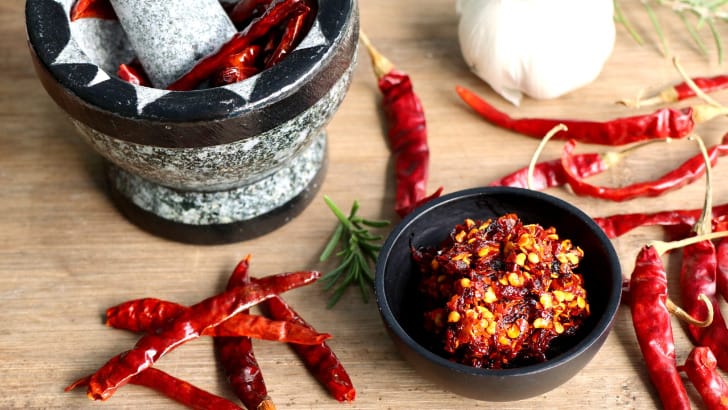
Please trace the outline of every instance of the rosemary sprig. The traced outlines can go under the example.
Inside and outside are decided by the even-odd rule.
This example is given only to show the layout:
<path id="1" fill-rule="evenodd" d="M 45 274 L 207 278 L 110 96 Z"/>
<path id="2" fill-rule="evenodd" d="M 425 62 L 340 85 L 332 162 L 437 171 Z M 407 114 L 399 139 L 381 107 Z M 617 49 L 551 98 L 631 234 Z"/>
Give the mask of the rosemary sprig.
<path id="1" fill-rule="evenodd" d="M 715 25 L 716 22 L 728 22 L 728 10 L 724 6 L 728 5 L 728 0 L 640 0 L 645 9 L 662 46 L 662 50 L 666 57 L 670 54 L 661 24 L 658 19 L 651 4 L 669 8 L 676 13 L 686 28 L 691 38 L 701 53 L 706 54 L 706 48 L 698 32 L 704 26 L 708 26 L 714 41 L 718 56 L 718 60 L 721 64 L 724 58 L 723 43 Z M 642 46 L 642 39 L 624 15 L 619 5 L 618 0 L 614 0 L 615 16 L 615 21 L 623 25 L 629 34 Z M 687 14 L 693 15 L 697 20 L 694 24 L 687 18 Z"/>
<path id="2" fill-rule="evenodd" d="M 375 263 L 381 246 L 382 236 L 371 234 L 367 228 L 382 228 L 390 225 L 389 221 L 365 219 L 358 215 L 359 202 L 355 200 L 347 217 L 330 198 L 324 195 L 324 201 L 339 221 L 320 257 L 320 262 L 325 262 L 333 255 L 339 258 L 340 264 L 335 268 L 324 275 L 320 280 L 324 284 L 324 289 L 328 291 L 333 289 L 333 293 L 327 304 L 328 309 L 333 307 L 341 298 L 348 287 L 358 285 L 361 291 L 363 302 L 368 302 L 369 293 L 374 283 L 374 277 L 371 266 Z M 341 249 L 334 253 L 337 248 Z"/>

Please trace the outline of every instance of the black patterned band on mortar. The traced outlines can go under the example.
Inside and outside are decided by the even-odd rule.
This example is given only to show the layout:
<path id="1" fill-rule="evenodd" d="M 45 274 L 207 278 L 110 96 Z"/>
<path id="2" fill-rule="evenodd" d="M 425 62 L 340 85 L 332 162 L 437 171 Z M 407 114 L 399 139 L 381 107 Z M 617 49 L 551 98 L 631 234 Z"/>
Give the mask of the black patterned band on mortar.
<path id="1" fill-rule="evenodd" d="M 230 143 L 259 134 L 295 117 L 321 98 L 352 64 L 357 47 L 358 20 L 356 3 L 349 0 L 319 0 L 319 11 L 311 30 L 295 50 L 280 63 L 249 79 L 229 86 L 185 92 L 176 92 L 132 85 L 106 73 L 103 69 L 90 60 L 75 38 L 84 32 L 81 28 L 71 29 L 68 12 L 74 0 L 27 0 L 26 17 L 28 21 L 31 50 L 38 75 L 52 98 L 73 118 L 101 132 L 128 142 L 170 148 L 199 147 Z M 86 22 L 79 20 L 72 24 L 89 24 L 89 30 L 114 31 L 116 22 Z M 117 44 L 122 51 L 126 48 L 122 44 Z"/>

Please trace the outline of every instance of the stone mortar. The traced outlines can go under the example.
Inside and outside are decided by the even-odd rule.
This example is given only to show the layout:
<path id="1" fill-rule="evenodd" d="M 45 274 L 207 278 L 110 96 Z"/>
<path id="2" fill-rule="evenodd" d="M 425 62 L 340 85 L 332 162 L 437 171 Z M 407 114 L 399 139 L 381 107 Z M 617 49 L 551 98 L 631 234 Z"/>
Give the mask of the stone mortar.
<path id="1" fill-rule="evenodd" d="M 318 0 L 319 10 L 312 28 L 293 52 L 277 65 L 239 83 L 209 89 L 179 92 L 133 85 L 121 80 L 114 74 L 119 64 L 129 62 L 135 55 L 118 21 L 87 19 L 70 22 L 68 15 L 74 0 L 27 0 L 26 21 L 30 50 L 39 79 L 53 100 L 66 111 L 84 139 L 108 161 L 108 178 L 111 197 L 126 216 L 144 229 L 174 240 L 196 243 L 224 243 L 247 239 L 269 232 L 289 221 L 304 209 L 314 196 L 325 174 L 327 137 L 324 128 L 345 97 L 356 62 L 359 20 L 356 0 Z"/>

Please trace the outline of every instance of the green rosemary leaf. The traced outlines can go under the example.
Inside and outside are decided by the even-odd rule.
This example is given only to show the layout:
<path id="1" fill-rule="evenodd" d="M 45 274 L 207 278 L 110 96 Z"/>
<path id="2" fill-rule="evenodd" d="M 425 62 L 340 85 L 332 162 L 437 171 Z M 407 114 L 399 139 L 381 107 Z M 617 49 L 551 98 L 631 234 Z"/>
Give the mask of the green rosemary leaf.
<path id="1" fill-rule="evenodd" d="M 716 46 L 718 54 L 718 58 L 719 64 L 722 64 L 724 55 L 723 50 L 722 40 L 719 33 L 718 33 L 717 29 L 711 20 L 708 20 L 708 25 L 710 29 L 714 39 Z"/>
<path id="2" fill-rule="evenodd" d="M 362 222 L 364 225 L 375 228 L 381 228 L 386 227 L 390 225 L 390 222 L 385 220 L 373 220 L 363 219 Z"/>
<path id="3" fill-rule="evenodd" d="M 615 21 L 622 24 L 627 31 L 629 35 L 633 38 L 635 42 L 641 46 L 645 43 L 641 36 L 637 32 L 632 25 L 629 20 L 626 19 L 621 9 L 618 4 L 617 0 L 614 0 Z"/>
<path id="4" fill-rule="evenodd" d="M 341 239 L 342 235 L 344 231 L 343 225 L 338 224 L 336 228 L 320 257 L 320 262 L 325 262 L 331 255 L 335 249 Z"/>
<path id="5" fill-rule="evenodd" d="M 368 220 L 357 215 L 359 208 L 359 201 L 354 201 L 347 217 L 340 209 L 328 196 L 324 196 L 325 202 L 335 216 L 339 220 L 336 229 L 327 243 L 319 259 L 323 262 L 333 255 L 340 259 L 337 266 L 321 278 L 325 291 L 333 291 L 327 304 L 329 308 L 334 306 L 341 298 L 350 285 L 359 285 L 363 301 L 367 302 L 374 280 L 372 265 L 376 262 L 381 245 L 382 236 L 371 234 L 367 228 L 381 228 L 389 225 L 389 221 Z"/>
<path id="6" fill-rule="evenodd" d="M 702 54 L 708 56 L 708 51 L 704 43 L 695 29 L 686 18 L 685 13 L 681 12 L 677 12 L 677 14 L 680 18 L 687 30 L 693 40 L 696 44 Z"/>
<path id="7" fill-rule="evenodd" d="M 655 29 L 659 39 L 662 46 L 662 51 L 665 56 L 669 56 L 670 54 L 666 39 L 666 38 L 663 32 L 662 27 L 654 11 L 647 1 L 643 1 L 643 5 L 645 8 L 652 24 Z"/>

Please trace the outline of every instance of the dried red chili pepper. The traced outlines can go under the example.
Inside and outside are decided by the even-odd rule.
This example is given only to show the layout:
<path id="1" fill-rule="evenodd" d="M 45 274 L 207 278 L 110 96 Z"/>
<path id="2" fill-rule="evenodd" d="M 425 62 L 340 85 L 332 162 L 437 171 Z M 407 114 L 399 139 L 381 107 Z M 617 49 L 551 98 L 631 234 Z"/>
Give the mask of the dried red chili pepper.
<path id="1" fill-rule="evenodd" d="M 637 257 L 630 281 L 630 302 L 633 324 L 642 353 L 645 359 L 649 376 L 659 395 L 664 409 L 690 409 L 690 404 L 686 390 L 678 373 L 672 327 L 667 307 L 667 279 L 659 253 L 652 247 L 646 246 L 641 249 Z"/>
<path id="2" fill-rule="evenodd" d="M 603 217 L 594 217 L 593 219 L 602 229 L 609 238 L 616 238 L 625 234 L 634 229 L 645 226 L 685 226 L 689 231 L 689 227 L 694 225 L 700 216 L 702 211 L 699 209 L 690 209 L 688 210 L 670 210 L 651 213 L 641 213 L 619 214 Z M 728 204 L 724 204 L 712 207 L 712 215 L 713 231 L 721 231 L 715 227 L 728 219 Z"/>
<path id="3" fill-rule="evenodd" d="M 333 351 L 324 341 L 323 343 L 316 345 L 310 345 L 290 344 L 291 347 L 302 360 L 306 367 L 337 401 L 344 402 L 350 402 L 355 399 L 356 391 L 346 370 Z M 294 322 L 314 329 L 304 319 L 279 296 L 275 296 L 263 302 L 262 306 L 268 315 L 274 319 Z"/>
<path id="4" fill-rule="evenodd" d="M 317 333 L 297 324 L 283 321 L 274 321 L 261 316 L 246 314 L 242 312 L 215 326 L 203 330 L 201 336 L 230 337 L 252 337 L 265 340 L 306 344 L 316 344 L 328 339 L 330 335 Z M 128 301 L 108 309 L 106 313 L 106 324 L 111 327 L 138 332 L 154 332 L 166 325 L 188 309 L 186 306 L 153 298 L 145 298 Z"/>
<path id="5" fill-rule="evenodd" d="M 378 82 L 379 88 L 383 95 L 382 106 L 387 119 L 389 146 L 394 159 L 396 188 L 395 211 L 401 216 L 405 216 L 421 204 L 439 196 L 443 188 L 438 189 L 434 194 L 426 197 L 426 186 L 428 177 L 429 153 L 425 115 L 421 102 L 413 90 L 411 79 L 408 75 L 395 69 L 392 63 L 375 49 L 362 32 L 360 37 L 368 50 Z"/>
<path id="6" fill-rule="evenodd" d="M 688 378 L 695 387 L 701 397 L 703 402 L 708 409 L 728 409 L 728 385 L 721 376 L 717 370 L 717 363 L 714 355 L 710 348 L 702 346 L 697 346 L 690 353 L 685 363 L 680 369 L 686 373 Z"/>
<path id="7" fill-rule="evenodd" d="M 205 410 L 242 410 L 238 405 L 224 398 L 214 395 L 183 380 L 177 378 L 155 368 L 149 368 L 132 378 L 129 383 L 150 388 L 192 409 Z M 91 376 L 86 376 L 65 388 L 66 393 L 78 387 L 87 386 Z"/>
<path id="8" fill-rule="evenodd" d="M 712 303 L 703 295 L 699 296 L 707 308 L 708 314 L 706 320 L 698 320 L 673 304 L 668 297 L 667 276 L 660 256 L 668 251 L 718 237 L 718 234 L 693 237 L 670 243 L 658 242 L 642 247 L 637 256 L 629 284 L 631 314 L 634 328 L 641 351 L 645 359 L 649 376 L 659 395 L 664 408 L 669 409 L 683 409 L 690 408 L 688 396 L 677 369 L 675 348 L 670 312 L 695 325 L 709 326 L 713 320 Z"/>
<path id="9" fill-rule="evenodd" d="M 560 159 L 540 162 L 535 164 L 533 172 L 532 186 L 528 187 L 528 179 L 529 167 L 524 167 L 493 182 L 488 186 L 505 186 L 527 188 L 538 190 L 565 185 L 567 182 L 566 175 Z M 589 153 L 573 155 L 572 157 L 574 165 L 573 171 L 582 178 L 586 178 L 603 172 L 621 160 L 622 157 L 642 145 L 639 144 L 620 151 L 612 151 L 604 153 Z"/>
<path id="10" fill-rule="evenodd" d="M 119 78 L 130 83 L 137 85 L 151 87 L 151 82 L 149 79 L 140 63 L 136 60 L 128 64 L 121 64 L 118 69 L 117 74 Z"/>
<path id="11" fill-rule="evenodd" d="M 699 327 L 691 325 L 687 325 L 688 332 L 696 345 L 706 346 L 715 352 L 719 365 L 723 369 L 728 369 L 728 328 L 721 313 L 716 296 L 716 285 L 717 281 L 716 272 L 717 267 L 716 250 L 711 241 L 707 240 L 684 248 L 680 278 L 680 290 L 684 308 L 692 317 L 704 317 L 708 314 L 705 304 L 698 301 L 697 296 L 702 294 L 708 297 L 713 306 L 714 315 L 712 323 L 706 327 Z"/>
<path id="12" fill-rule="evenodd" d="M 625 100 L 619 102 L 628 106 L 648 106 L 681 101 L 696 96 L 695 92 L 687 82 L 684 81 L 680 83 L 666 88 L 662 90 L 654 97 L 648 99 L 635 101 Z M 705 93 L 709 93 L 728 88 L 728 75 L 719 75 L 711 77 L 698 77 L 691 80 L 699 89 Z"/>
<path id="13" fill-rule="evenodd" d="M 717 283 L 717 292 L 726 300 L 728 300 L 728 239 L 723 239 L 718 242 L 718 246 L 716 247 L 717 265 L 716 279 Z"/>
<path id="14" fill-rule="evenodd" d="M 684 162 L 678 167 L 655 180 L 636 183 L 628 186 L 616 188 L 602 187 L 590 184 L 579 177 L 579 165 L 574 159 L 575 140 L 570 140 L 564 146 L 562 156 L 562 165 L 564 169 L 568 185 L 575 194 L 615 201 L 623 201 L 641 197 L 654 197 L 689 184 L 702 177 L 706 170 L 706 164 L 701 153 L 697 154 Z M 728 154 L 728 141 L 724 141 L 720 144 L 712 147 L 708 151 L 711 165 L 715 165 L 720 157 Z"/>
<path id="15" fill-rule="evenodd" d="M 533 179 L 533 183 L 530 189 L 537 190 L 560 186 L 566 184 L 566 179 L 560 159 L 538 162 L 534 168 Z M 584 178 L 598 174 L 608 169 L 608 165 L 604 163 L 601 155 L 596 153 L 574 155 L 574 161 L 582 178 Z M 529 188 L 528 183 L 528 177 L 529 167 L 524 167 L 489 184 L 489 186 L 504 186 L 525 188 Z"/>
<path id="16" fill-rule="evenodd" d="M 266 277 L 245 287 L 238 287 L 206 299 L 192 306 L 154 333 L 144 335 L 132 349 L 112 358 L 90 378 L 87 395 L 94 400 L 107 400 L 120 387 L 129 382 L 132 377 L 150 367 L 165 354 L 186 342 L 200 336 L 207 328 L 214 327 L 253 305 L 284 291 L 311 283 L 320 277 L 320 272 L 297 272 Z"/>
<path id="17" fill-rule="evenodd" d="M 265 384 L 262 372 L 254 355 L 251 337 L 237 337 L 235 338 L 214 338 L 214 344 L 219 360 L 225 372 L 228 381 L 236 395 L 248 409 L 256 409 L 274 408 Z M 251 282 L 248 272 L 250 257 L 249 255 L 237 265 L 228 281 L 227 288 L 229 290 L 237 286 L 246 286 Z M 242 312 L 248 314 L 247 310 Z"/>
<path id="18" fill-rule="evenodd" d="M 231 20 L 236 26 L 240 27 L 245 25 L 255 18 L 260 17 L 274 0 L 241 0 L 235 4 L 228 14 Z"/>
<path id="19" fill-rule="evenodd" d="M 73 21 L 84 18 L 94 18 L 116 20 L 117 16 L 109 0 L 77 0 L 71 9 L 70 20 Z"/>
<path id="20" fill-rule="evenodd" d="M 305 33 L 306 23 L 311 13 L 310 7 L 308 10 L 289 19 L 284 28 L 283 33 L 275 49 L 266 57 L 265 64 L 265 68 L 268 68 L 278 63 L 286 57 L 295 47 L 300 41 Z"/>
<path id="21" fill-rule="evenodd" d="M 580 142 L 607 145 L 622 145 L 643 140 L 663 138 L 681 138 L 686 136 L 693 130 L 695 125 L 709 120 L 717 116 L 727 114 L 726 109 L 715 107 L 711 105 L 699 105 L 678 110 L 665 108 L 648 114 L 614 119 L 605 122 L 561 119 L 527 118 L 513 118 L 495 108 L 469 90 L 459 86 L 455 89 L 462 100 L 487 121 L 496 126 L 513 131 L 520 134 L 541 139 L 550 130 L 559 124 L 563 124 L 568 127 L 568 131 L 561 133 L 559 139 L 573 139 Z"/>
<path id="22" fill-rule="evenodd" d="M 258 45 L 251 45 L 239 53 L 234 54 L 228 58 L 224 66 L 217 75 L 212 83 L 217 86 L 235 83 L 258 74 L 261 70 L 258 66 L 257 62 L 261 54 L 261 47 Z"/>
<path id="23" fill-rule="evenodd" d="M 227 60 L 231 56 L 241 52 L 269 33 L 271 29 L 277 26 L 289 18 L 308 11 L 309 9 L 304 0 L 273 0 L 263 15 L 254 20 L 242 31 L 236 34 L 215 52 L 198 61 L 193 68 L 167 87 L 168 90 L 179 91 L 191 90 L 212 76 L 222 68 L 224 68 Z"/>

